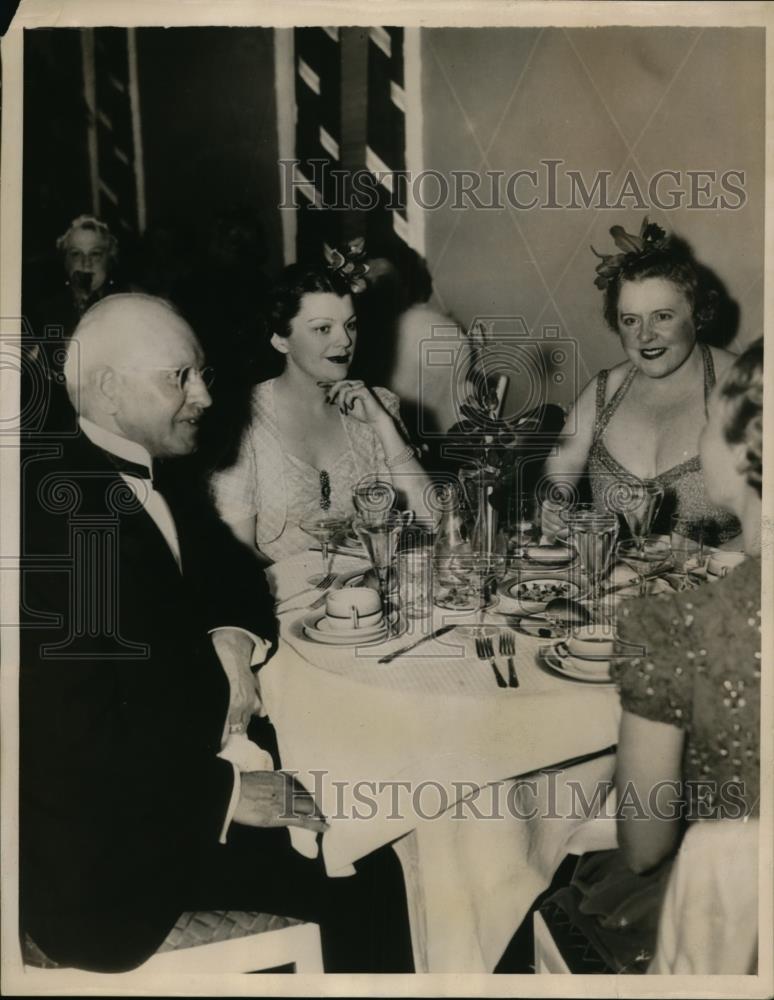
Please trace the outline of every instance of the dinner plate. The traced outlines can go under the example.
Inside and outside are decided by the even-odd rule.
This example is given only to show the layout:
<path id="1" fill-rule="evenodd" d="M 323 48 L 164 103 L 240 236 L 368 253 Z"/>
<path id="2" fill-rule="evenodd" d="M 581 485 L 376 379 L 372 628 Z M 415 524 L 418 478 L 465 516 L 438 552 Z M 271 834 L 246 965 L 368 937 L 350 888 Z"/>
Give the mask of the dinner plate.
<path id="1" fill-rule="evenodd" d="M 334 627 L 330 620 L 327 616 L 324 616 L 317 621 L 316 625 L 309 626 L 319 632 L 323 632 L 327 634 L 349 638 L 356 638 L 360 637 L 369 638 L 386 630 L 386 622 L 382 619 L 378 624 L 368 627 L 343 629 Z M 309 619 L 305 619 L 305 627 Z M 314 616 L 309 616 L 310 619 Z"/>
<path id="2" fill-rule="evenodd" d="M 328 632 L 322 630 L 317 626 L 321 618 L 325 617 L 324 612 L 314 612 L 306 617 L 303 621 L 302 630 L 304 636 L 311 641 L 321 644 L 345 647 L 350 646 L 368 645 L 384 641 L 388 634 L 387 625 L 382 625 L 378 631 L 371 631 L 365 635 L 349 635 L 332 631 Z"/>
<path id="3" fill-rule="evenodd" d="M 583 669 L 578 667 L 579 662 L 572 656 L 562 656 L 556 650 L 556 644 L 540 648 L 539 658 L 542 663 L 558 675 L 579 682 L 591 684 L 598 686 L 615 687 L 614 683 L 610 678 L 609 673 L 605 676 L 594 675 Z"/>
<path id="4" fill-rule="evenodd" d="M 481 610 L 487 611 L 491 611 L 500 604 L 500 598 L 495 595 L 490 596 L 486 605 L 482 608 L 479 600 L 471 597 L 463 601 L 458 601 L 448 595 L 457 588 L 439 588 L 441 592 L 434 597 L 434 604 L 439 607 L 449 611 L 462 613 Z"/>
<path id="5" fill-rule="evenodd" d="M 513 579 L 504 583 L 501 589 L 501 596 L 500 613 L 509 614 L 521 614 L 530 616 L 543 612 L 550 601 L 557 597 L 576 598 L 580 592 L 578 585 L 565 579 L 557 577 L 542 577 L 534 579 L 526 580 L 519 578 Z M 526 596 L 517 596 L 517 592 L 521 588 L 525 595 L 530 592 L 525 588 L 534 588 L 551 585 L 556 588 L 561 588 L 561 592 L 554 593 L 550 596 L 544 595 L 540 598 L 531 599 Z"/>

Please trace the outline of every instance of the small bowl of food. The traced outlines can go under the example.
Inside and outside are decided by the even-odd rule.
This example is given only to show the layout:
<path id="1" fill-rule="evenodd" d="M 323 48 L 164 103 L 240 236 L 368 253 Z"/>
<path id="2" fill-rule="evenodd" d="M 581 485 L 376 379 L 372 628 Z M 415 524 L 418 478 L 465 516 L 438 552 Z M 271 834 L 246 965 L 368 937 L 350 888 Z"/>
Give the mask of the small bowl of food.
<path id="1" fill-rule="evenodd" d="M 579 592 L 578 586 L 571 581 L 554 578 L 541 578 L 537 579 L 515 581 L 506 586 L 505 593 L 515 605 L 514 611 L 519 614 L 532 615 L 542 612 L 550 602 L 558 598 L 569 599 L 576 597 Z"/>

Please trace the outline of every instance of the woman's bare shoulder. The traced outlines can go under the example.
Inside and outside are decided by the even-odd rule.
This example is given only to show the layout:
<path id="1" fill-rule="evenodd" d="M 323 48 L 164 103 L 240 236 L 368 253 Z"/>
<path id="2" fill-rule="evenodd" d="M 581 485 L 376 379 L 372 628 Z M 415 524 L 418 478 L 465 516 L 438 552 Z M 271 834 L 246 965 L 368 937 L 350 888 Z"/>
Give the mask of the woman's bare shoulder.
<path id="1" fill-rule="evenodd" d="M 608 399 L 616 392 L 623 382 L 631 367 L 630 361 L 623 361 L 608 370 L 607 385 L 607 391 L 606 395 Z"/>
<path id="2" fill-rule="evenodd" d="M 605 397 L 607 401 L 622 383 L 629 366 L 628 362 L 623 362 L 609 369 L 603 369 L 596 373 L 586 384 L 576 399 L 575 406 L 588 407 L 595 407 L 598 388 L 601 379 L 606 381 Z"/>
<path id="3" fill-rule="evenodd" d="M 710 346 L 710 350 L 717 379 L 721 378 L 734 363 L 738 355 L 724 349 Z"/>

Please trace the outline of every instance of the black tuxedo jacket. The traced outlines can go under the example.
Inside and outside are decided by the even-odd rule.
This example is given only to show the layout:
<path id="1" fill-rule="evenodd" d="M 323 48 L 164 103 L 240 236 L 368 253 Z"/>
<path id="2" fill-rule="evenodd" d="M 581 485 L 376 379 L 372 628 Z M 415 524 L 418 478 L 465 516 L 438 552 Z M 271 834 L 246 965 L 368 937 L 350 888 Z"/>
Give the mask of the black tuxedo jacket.
<path id="1" fill-rule="evenodd" d="M 276 623 L 265 577 L 256 559 L 222 524 L 202 492 L 174 476 L 173 461 L 164 494 L 175 519 L 181 550 L 182 574 L 162 534 L 103 453 L 80 434 L 69 441 L 25 449 L 22 462 L 22 580 L 20 690 L 21 924 L 52 960 L 84 968 L 109 971 L 133 968 L 152 954 L 180 914 L 183 891 L 203 853 L 218 842 L 233 787 L 233 767 L 217 757 L 227 712 L 228 684 L 207 631 L 220 625 L 240 626 L 276 644 Z"/>

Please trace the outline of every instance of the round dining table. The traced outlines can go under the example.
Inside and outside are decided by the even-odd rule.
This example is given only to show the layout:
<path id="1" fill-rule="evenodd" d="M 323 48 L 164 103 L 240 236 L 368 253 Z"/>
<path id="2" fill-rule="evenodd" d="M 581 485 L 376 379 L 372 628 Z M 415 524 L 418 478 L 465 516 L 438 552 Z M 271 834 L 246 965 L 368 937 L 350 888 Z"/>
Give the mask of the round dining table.
<path id="1" fill-rule="evenodd" d="M 379 659 L 445 624 L 466 621 L 457 614 L 435 606 L 430 619 L 408 623 L 406 630 L 372 645 L 344 646 L 316 642 L 303 627 L 320 590 L 301 592 L 318 567 L 319 553 L 304 552 L 275 564 L 267 571 L 279 606 L 280 640 L 278 652 L 260 672 L 261 701 L 276 730 L 282 766 L 312 793 L 331 827 L 321 836 L 291 827 L 293 846 L 307 857 L 322 851 L 328 875 L 346 877 L 355 861 L 390 843 L 401 861 L 406 887 L 416 972 L 492 972 L 511 938 L 566 855 L 568 839 L 599 810 L 612 783 L 620 709 L 614 685 L 586 682 L 560 675 L 546 666 L 541 651 L 549 641 L 510 629 L 507 619 L 487 611 L 484 621 L 492 636 L 495 663 L 507 678 L 506 657 L 499 654 L 498 630 L 507 630 L 514 640 L 513 660 L 519 687 L 500 687 L 488 658 L 478 659 L 473 628 L 455 628 L 384 664 Z M 334 588 L 361 583 L 369 564 L 352 554 L 333 555 Z"/>

